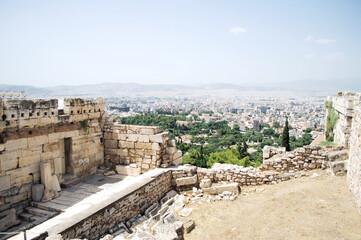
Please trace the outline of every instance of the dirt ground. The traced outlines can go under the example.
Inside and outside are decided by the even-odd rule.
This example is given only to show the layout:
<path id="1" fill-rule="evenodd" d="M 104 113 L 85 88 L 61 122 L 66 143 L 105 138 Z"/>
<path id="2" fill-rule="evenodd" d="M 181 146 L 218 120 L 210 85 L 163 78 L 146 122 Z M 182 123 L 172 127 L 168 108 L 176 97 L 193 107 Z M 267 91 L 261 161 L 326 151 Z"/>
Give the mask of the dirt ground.
<path id="1" fill-rule="evenodd" d="M 273 185 L 265 185 L 256 188 L 265 188 L 260 192 L 254 192 L 255 187 L 242 188 L 243 192 L 253 192 L 248 195 L 241 195 L 234 201 L 219 201 L 208 203 L 190 203 L 185 206 L 193 208 L 192 214 L 185 218 L 180 217 L 180 220 L 193 219 L 197 225 L 190 234 L 185 234 L 185 240 L 222 239 L 319 239 L 361 239 L 361 215 L 358 211 L 354 200 L 347 186 L 346 177 L 327 176 L 325 171 L 320 170 L 310 172 L 310 176 L 315 172 L 321 175 L 316 178 L 305 177 L 284 182 Z"/>

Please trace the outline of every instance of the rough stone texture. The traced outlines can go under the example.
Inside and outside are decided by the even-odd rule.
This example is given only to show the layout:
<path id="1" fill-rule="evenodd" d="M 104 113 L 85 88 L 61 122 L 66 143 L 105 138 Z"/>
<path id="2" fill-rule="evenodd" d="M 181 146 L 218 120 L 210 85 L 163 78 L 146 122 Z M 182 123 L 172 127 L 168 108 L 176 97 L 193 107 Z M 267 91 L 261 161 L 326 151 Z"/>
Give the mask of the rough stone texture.
<path id="1" fill-rule="evenodd" d="M 158 200 L 168 192 L 171 190 L 171 172 L 168 171 L 159 175 L 151 182 L 138 188 L 133 192 L 127 196 L 119 200 L 114 203 L 104 207 L 101 211 L 96 212 L 87 218 L 81 221 L 69 228 L 61 232 L 62 237 L 65 239 L 81 238 L 79 239 L 96 239 L 103 235 L 116 224 L 120 222 L 124 222 L 134 216 L 140 213 L 145 206 L 148 206 Z"/>
<path id="2" fill-rule="evenodd" d="M 354 108 L 354 100 L 360 96 L 353 92 L 339 92 L 337 97 L 328 97 L 328 101 L 333 103 L 332 105 L 339 117 L 336 123 L 334 130 L 334 142 L 343 146 L 349 147 L 349 141 L 351 132 L 352 118 L 354 114 L 353 112 Z M 328 116 L 328 110 L 326 114 Z"/>
<path id="3" fill-rule="evenodd" d="M 179 187 L 188 185 L 192 185 L 192 186 L 197 184 L 197 175 L 193 175 L 195 176 L 189 177 L 180 178 L 176 179 L 176 185 Z"/>
<path id="4" fill-rule="evenodd" d="M 103 136 L 102 128 L 105 122 L 105 101 L 100 98 L 93 100 L 65 98 L 63 111 L 58 110 L 58 99 L 5 99 L 0 102 L 0 200 L 0 214 L 15 206 L 18 215 L 21 210 L 32 197 L 32 190 L 31 185 L 40 183 L 41 174 L 40 167 L 41 162 L 49 162 L 50 178 L 49 182 L 52 189 L 59 190 L 59 182 L 80 177 L 84 177 L 96 173 L 97 167 L 104 162 L 104 147 L 101 140 Z M 68 165 L 65 166 L 65 155 L 64 138 L 71 138 L 71 152 Z"/>
<path id="5" fill-rule="evenodd" d="M 19 224 L 20 222 L 16 217 L 16 211 L 13 207 L 12 209 L 6 211 L 6 216 L 2 218 L 0 218 L 0 231 L 3 231 L 12 226 L 15 225 Z"/>
<path id="6" fill-rule="evenodd" d="M 232 193 L 236 195 L 240 194 L 239 193 L 239 187 L 237 183 L 232 183 L 230 184 L 226 184 L 203 189 L 203 192 L 206 193 L 214 195 L 222 193 L 225 191 L 231 192 Z"/>
<path id="7" fill-rule="evenodd" d="M 40 202 L 42 199 L 44 195 L 44 185 L 42 184 L 36 184 L 32 186 L 32 200 L 38 202 Z"/>
<path id="8" fill-rule="evenodd" d="M 140 175 L 140 168 L 128 166 L 121 165 L 117 165 L 116 168 L 117 173 L 121 175 L 133 176 L 137 176 Z"/>
<path id="9" fill-rule="evenodd" d="M 145 126 L 125 125 L 111 122 L 106 125 L 104 134 L 105 142 L 105 158 L 113 167 L 117 165 L 129 165 L 134 164 L 139 168 L 141 173 L 144 173 L 158 167 L 168 167 L 170 164 L 177 165 L 181 164 L 182 160 L 182 152 L 176 149 L 175 142 L 170 140 L 170 136 L 168 132 L 160 132 L 162 131 L 160 127 Z"/>
<path id="10" fill-rule="evenodd" d="M 189 220 L 185 222 L 184 221 L 183 225 L 185 233 L 189 233 L 190 232 L 194 229 L 195 225 L 195 222 L 193 220 Z"/>
<path id="11" fill-rule="evenodd" d="M 347 170 L 347 179 L 350 189 L 354 196 L 360 212 L 361 212 L 361 94 L 358 94 L 353 103 L 354 110 L 353 115 L 351 132 L 349 140 L 350 151 L 349 152 L 349 160 Z"/>
<path id="12" fill-rule="evenodd" d="M 279 172 L 290 172 L 290 173 L 302 170 L 310 170 L 318 168 L 325 168 L 328 161 L 330 161 L 329 156 L 331 156 L 331 161 L 339 160 L 345 156 L 344 152 L 339 152 L 344 148 L 341 146 L 327 146 L 323 147 L 315 146 L 304 146 L 293 151 L 282 154 L 275 155 L 271 158 L 263 161 L 263 165 L 259 168 L 262 170 L 275 170 Z"/>
<path id="13" fill-rule="evenodd" d="M 328 97 L 328 101 L 332 102 L 332 105 L 337 113 L 339 118 L 334 129 L 334 142 L 342 145 L 349 149 L 349 157 L 348 161 L 330 163 L 331 168 L 335 174 L 344 174 L 343 165 L 347 165 L 347 180 L 361 213 L 361 93 L 347 92 L 339 92 L 336 97 Z M 348 157 L 345 153 L 339 152 L 337 157 L 342 157 L 338 160 L 344 160 Z M 329 156 L 332 162 L 333 157 Z"/>
<path id="14" fill-rule="evenodd" d="M 280 147 L 278 148 L 270 146 L 265 146 L 263 149 L 263 159 L 265 160 L 270 158 L 274 156 L 275 155 L 280 154 L 284 154 L 286 152 L 286 148 L 284 147 Z"/>

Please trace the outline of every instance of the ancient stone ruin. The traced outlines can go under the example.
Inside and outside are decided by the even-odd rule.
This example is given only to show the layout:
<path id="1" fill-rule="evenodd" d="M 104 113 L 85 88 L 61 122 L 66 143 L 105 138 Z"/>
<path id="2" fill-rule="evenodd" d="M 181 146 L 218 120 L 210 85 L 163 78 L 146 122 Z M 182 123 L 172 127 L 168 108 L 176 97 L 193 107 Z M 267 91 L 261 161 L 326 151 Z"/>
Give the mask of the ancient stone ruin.
<path id="1" fill-rule="evenodd" d="M 339 92 L 337 96 L 328 98 L 328 100 L 332 105 L 333 108 L 338 115 L 338 119 L 335 127 L 333 131 L 335 138 L 334 143 L 345 146 L 349 151 L 349 157 L 347 162 L 347 179 L 350 189 L 354 196 L 361 213 L 361 93 L 347 92 Z"/>
<path id="2" fill-rule="evenodd" d="M 189 214 L 191 209 L 183 209 L 185 197 L 176 192 L 190 191 L 192 199 L 221 200 L 234 200 L 240 192 L 240 187 L 271 184 L 307 175 L 307 171 L 319 168 L 328 170 L 331 174 L 340 175 L 347 174 L 347 181 L 361 210 L 361 128 L 361 95 L 353 93 L 341 93 L 336 97 L 329 99 L 339 118 L 334 130 L 336 146 L 307 146 L 288 152 L 281 148 L 264 147 L 264 163 L 258 168 L 216 163 L 210 170 L 187 165 L 179 166 L 182 162 L 182 153 L 176 147 L 175 141 L 158 127 L 123 125 L 113 121 L 104 110 L 105 102 L 101 97 L 94 100 L 72 98 L 64 99 L 64 107 L 60 109 L 57 99 L 43 100 L 30 100 L 22 99 L 0 100 L 0 191 L 0 231 L 4 231 L 26 219 L 32 224 L 22 227 L 27 229 L 27 239 L 44 239 L 48 236 L 58 239 L 85 238 L 90 239 L 112 239 L 109 233 L 137 239 L 155 234 L 158 239 L 183 239 L 183 233 L 191 230 L 194 226 L 194 222 L 180 223 L 174 213 L 178 209 L 182 209 L 180 214 Z M 79 184 L 87 177 L 97 173 L 106 176 L 130 176 L 130 180 L 116 177 L 107 185 L 91 189 L 87 183 Z M 23 239 L 20 234 L 11 239 Z M 98 180 L 105 181 L 105 177 Z"/>

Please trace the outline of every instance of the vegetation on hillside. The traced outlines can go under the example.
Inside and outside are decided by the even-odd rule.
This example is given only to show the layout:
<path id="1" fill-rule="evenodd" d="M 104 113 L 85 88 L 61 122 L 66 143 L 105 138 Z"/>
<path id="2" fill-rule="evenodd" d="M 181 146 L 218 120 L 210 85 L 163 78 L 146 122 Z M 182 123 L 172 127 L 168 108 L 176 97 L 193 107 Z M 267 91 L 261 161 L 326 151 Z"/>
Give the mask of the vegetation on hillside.
<path id="1" fill-rule="evenodd" d="M 227 121 L 207 122 L 203 121 L 193 121 L 191 127 L 183 126 L 177 126 L 176 120 L 188 121 L 192 121 L 183 115 L 178 115 L 172 116 L 155 113 L 124 118 L 120 119 L 123 124 L 146 125 L 161 126 L 164 131 L 168 131 L 173 139 L 177 139 L 177 148 L 183 152 L 183 162 L 201 167 L 211 167 L 215 162 L 224 163 L 236 164 L 244 166 L 252 166 L 256 167 L 262 164 L 262 148 L 267 145 L 278 147 L 282 145 L 282 140 L 279 131 L 281 127 L 279 123 L 273 123 L 272 127 L 267 124 L 262 124 L 261 131 L 251 129 L 241 134 L 239 125 L 234 125 L 232 129 L 229 125 Z M 311 129 L 307 129 L 302 137 L 297 139 L 293 136 L 289 136 L 289 146 L 291 150 L 312 143 Z M 190 141 L 184 142 L 183 141 L 185 135 L 189 136 Z"/>
<path id="2" fill-rule="evenodd" d="M 337 121 L 339 117 L 332 105 L 332 102 L 328 101 L 325 103 L 325 107 L 328 109 L 328 113 L 326 121 L 326 133 L 325 133 L 327 141 L 332 142 L 334 141 L 334 135 L 333 131 Z"/>

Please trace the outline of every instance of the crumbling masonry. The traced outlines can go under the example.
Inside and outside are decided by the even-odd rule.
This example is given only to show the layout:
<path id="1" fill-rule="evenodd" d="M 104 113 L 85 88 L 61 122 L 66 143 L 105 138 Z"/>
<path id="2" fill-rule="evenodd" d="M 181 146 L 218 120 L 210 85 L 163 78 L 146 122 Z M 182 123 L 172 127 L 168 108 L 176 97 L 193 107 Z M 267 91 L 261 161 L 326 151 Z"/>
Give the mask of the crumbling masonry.
<path id="1" fill-rule="evenodd" d="M 17 223 L 17 217 L 33 198 L 45 201 L 57 196 L 61 185 L 94 174 L 100 165 L 117 166 L 118 173 L 126 173 L 130 175 L 137 175 L 158 167 L 166 167 L 172 162 L 176 164 L 182 162 L 181 152 L 176 149 L 175 142 L 169 140 L 169 134 L 161 131 L 160 127 L 145 127 L 121 125 L 114 123 L 104 110 L 105 106 L 105 100 L 100 98 L 89 100 L 74 98 L 66 98 L 62 109 L 58 109 L 58 99 L 10 99 L 0 100 L 0 232 Z"/>

